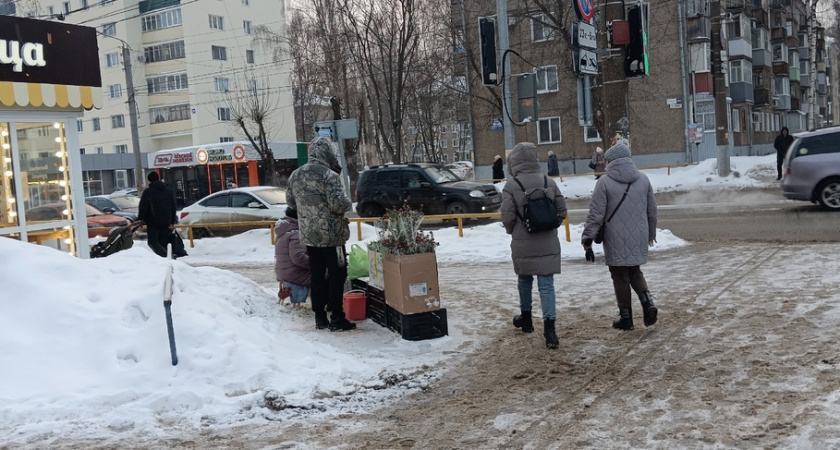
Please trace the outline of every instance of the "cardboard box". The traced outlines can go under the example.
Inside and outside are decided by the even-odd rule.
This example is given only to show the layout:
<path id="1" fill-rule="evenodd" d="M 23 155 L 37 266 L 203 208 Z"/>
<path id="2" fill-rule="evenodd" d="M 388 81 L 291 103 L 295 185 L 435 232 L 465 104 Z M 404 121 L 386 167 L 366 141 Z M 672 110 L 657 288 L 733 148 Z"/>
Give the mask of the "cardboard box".
<path id="1" fill-rule="evenodd" d="M 385 290 L 383 255 L 384 254 L 368 250 L 369 270 L 369 274 L 368 285 L 376 288 L 380 290 Z"/>
<path id="2" fill-rule="evenodd" d="M 440 297 L 436 256 L 433 252 L 413 255 L 396 255 L 386 254 L 384 258 L 385 292 L 386 304 L 403 314 L 423 313 L 440 309 Z"/>

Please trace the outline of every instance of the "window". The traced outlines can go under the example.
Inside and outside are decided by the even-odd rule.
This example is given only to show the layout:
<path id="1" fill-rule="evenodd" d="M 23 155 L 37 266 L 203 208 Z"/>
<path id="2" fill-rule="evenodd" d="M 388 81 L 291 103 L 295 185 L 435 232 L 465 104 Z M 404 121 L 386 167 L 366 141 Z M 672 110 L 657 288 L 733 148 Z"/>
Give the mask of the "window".
<path id="1" fill-rule="evenodd" d="M 242 5 L 247 6 L 251 5 L 250 4 L 250 0 L 243 0 L 241 1 Z"/>
<path id="2" fill-rule="evenodd" d="M 531 19 L 532 42 L 537 42 L 546 41 L 554 39 L 554 31 L 552 27 L 548 25 L 548 17 L 544 14 L 540 14 Z"/>
<path id="3" fill-rule="evenodd" d="M 692 43 L 689 45 L 690 61 L 690 71 L 695 73 L 710 72 L 711 70 L 711 62 L 710 58 L 711 47 L 709 43 Z"/>
<path id="4" fill-rule="evenodd" d="M 243 21 L 243 30 L 246 35 L 251 35 L 252 33 L 252 23 L 253 22 L 245 20 L 247 21 Z"/>
<path id="5" fill-rule="evenodd" d="M 218 108 L 217 111 L 217 116 L 218 120 L 223 121 L 228 121 L 232 120 L 231 117 L 231 112 L 230 108 Z"/>
<path id="6" fill-rule="evenodd" d="M 215 92 L 229 92 L 229 78 L 221 77 L 214 77 L 214 88 Z"/>
<path id="7" fill-rule="evenodd" d="M 602 142 L 602 139 L 596 127 L 584 126 L 584 138 L 585 142 Z"/>
<path id="8" fill-rule="evenodd" d="M 92 119 L 92 125 L 93 131 L 98 131 L 101 129 L 100 124 L 100 120 L 98 117 Z"/>
<path id="9" fill-rule="evenodd" d="M 445 125 L 441 125 L 440 128 L 440 133 L 442 134 L 447 133 L 447 126 Z"/>
<path id="10" fill-rule="evenodd" d="M 103 147 L 95 147 L 95 154 L 103 154 L 104 152 Z"/>
<path id="11" fill-rule="evenodd" d="M 116 51 L 111 53 L 107 53 L 105 56 L 106 62 L 106 66 L 109 67 L 114 67 L 119 65 L 119 55 Z"/>
<path id="12" fill-rule="evenodd" d="M 113 128 L 121 128 L 125 127 L 124 117 L 125 116 L 121 114 L 119 115 L 115 115 L 111 116 L 112 129 Z"/>
<path id="13" fill-rule="evenodd" d="M 203 202 L 201 204 L 206 207 L 228 207 L 229 194 L 225 193 L 207 199 Z"/>
<path id="14" fill-rule="evenodd" d="M 62 3 L 64 14 L 69 14 L 71 10 L 70 2 L 68 1 Z"/>
<path id="15" fill-rule="evenodd" d="M 181 9 L 175 9 L 167 11 L 141 17 L 142 31 L 146 32 L 178 26 L 182 24 Z"/>
<path id="16" fill-rule="evenodd" d="M 458 148 L 459 146 L 459 141 L 456 137 L 456 139 L 452 139 L 452 147 L 454 148 Z"/>
<path id="17" fill-rule="evenodd" d="M 185 58 L 185 53 L 184 40 L 157 45 L 144 48 L 144 56 L 147 63 L 179 59 Z"/>
<path id="18" fill-rule="evenodd" d="M 151 108 L 149 109 L 150 121 L 152 124 L 171 122 L 191 119 L 191 114 L 189 104 L 182 104 L 178 105 L 174 105 Z"/>
<path id="19" fill-rule="evenodd" d="M 220 137 L 220 143 L 233 142 L 234 142 L 234 139 L 235 138 L 227 136 L 229 137 Z"/>
<path id="20" fill-rule="evenodd" d="M 750 61 L 745 60 L 730 61 L 730 83 L 752 83 L 752 66 Z"/>
<path id="21" fill-rule="evenodd" d="M 114 145 L 114 152 L 118 154 L 126 154 L 128 153 L 128 149 L 126 144 L 120 144 L 118 145 Z"/>
<path id="22" fill-rule="evenodd" d="M 82 10 L 86 10 L 90 7 L 89 6 L 88 0 L 80 0 L 80 7 Z"/>
<path id="23" fill-rule="evenodd" d="M 248 87 L 249 91 L 252 95 L 256 95 L 257 93 L 257 80 L 254 78 L 252 78 L 248 80 Z"/>
<path id="24" fill-rule="evenodd" d="M 540 119 L 538 123 L 538 144 L 557 143 L 561 142 L 561 131 L 560 120 L 559 116 L 554 118 L 550 118 Z"/>
<path id="25" fill-rule="evenodd" d="M 211 46 L 212 55 L 212 59 L 217 60 L 227 60 L 227 56 L 226 47 L 216 46 Z"/>
<path id="26" fill-rule="evenodd" d="M 116 23 L 112 22 L 111 23 L 107 23 L 102 25 L 101 29 L 101 33 L 106 36 L 112 36 L 116 35 Z"/>
<path id="27" fill-rule="evenodd" d="M 100 0 L 100 6 L 103 6 L 114 2 L 116 0 Z"/>
<path id="28" fill-rule="evenodd" d="M 447 140 L 443 139 L 442 139 L 439 144 L 440 148 L 447 148 L 448 142 Z"/>
<path id="29" fill-rule="evenodd" d="M 147 78 L 147 90 L 149 94 L 156 94 L 188 89 L 187 74 L 185 73 L 179 74 L 165 75 L 152 78 Z"/>
<path id="30" fill-rule="evenodd" d="M 84 149 L 86 148 L 80 148 L 79 151 L 81 155 L 84 155 L 86 150 Z"/>
<path id="31" fill-rule="evenodd" d="M 733 118 L 732 123 L 732 131 L 735 132 L 739 132 L 741 131 L 740 122 L 740 114 L 739 109 L 735 108 L 732 108 L 731 113 L 731 117 Z"/>
<path id="32" fill-rule="evenodd" d="M 53 6 L 48 6 L 47 8 L 47 12 L 49 16 L 53 16 L 55 14 Z"/>
<path id="33" fill-rule="evenodd" d="M 460 125 L 456 123 L 457 124 L 452 124 L 450 128 L 452 133 L 453 133 L 457 134 L 460 130 Z"/>
<path id="34" fill-rule="evenodd" d="M 213 15 L 209 15 L 209 24 L 211 29 L 224 30 L 224 18 L 221 16 Z"/>
<path id="35" fill-rule="evenodd" d="M 83 133 L 83 120 L 81 119 L 77 119 L 77 131 L 81 133 L 82 131 Z"/>
<path id="36" fill-rule="evenodd" d="M 121 86 L 121 84 L 114 84 L 112 85 L 108 85 L 109 97 L 109 98 L 114 99 L 121 97 L 122 93 Z"/>
<path id="37" fill-rule="evenodd" d="M 558 91 L 558 77 L 557 66 L 544 66 L 536 69 L 537 94 Z"/>
<path id="38" fill-rule="evenodd" d="M 246 63 L 250 64 L 254 64 L 255 63 L 254 52 L 253 50 L 246 50 Z"/>

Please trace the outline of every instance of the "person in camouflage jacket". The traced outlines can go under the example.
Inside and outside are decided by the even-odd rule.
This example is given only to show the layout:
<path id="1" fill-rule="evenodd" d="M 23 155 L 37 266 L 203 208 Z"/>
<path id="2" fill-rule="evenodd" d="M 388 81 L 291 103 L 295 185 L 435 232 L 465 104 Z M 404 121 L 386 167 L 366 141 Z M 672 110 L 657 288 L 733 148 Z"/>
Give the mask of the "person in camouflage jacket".
<path id="1" fill-rule="evenodd" d="M 328 328 L 332 331 L 342 331 L 354 329 L 356 325 L 346 319 L 343 309 L 342 298 L 347 275 L 346 250 L 344 246 L 350 235 L 349 222 L 344 216 L 352 207 L 350 199 L 345 195 L 339 174 L 341 170 L 335 146 L 328 138 L 319 137 L 310 142 L 309 161 L 291 174 L 288 181 L 287 206 L 297 210 L 300 242 L 306 246 L 310 262 L 312 307 L 315 314 L 317 330 Z M 332 316 L 327 320 L 326 309 L 327 305 Z"/>

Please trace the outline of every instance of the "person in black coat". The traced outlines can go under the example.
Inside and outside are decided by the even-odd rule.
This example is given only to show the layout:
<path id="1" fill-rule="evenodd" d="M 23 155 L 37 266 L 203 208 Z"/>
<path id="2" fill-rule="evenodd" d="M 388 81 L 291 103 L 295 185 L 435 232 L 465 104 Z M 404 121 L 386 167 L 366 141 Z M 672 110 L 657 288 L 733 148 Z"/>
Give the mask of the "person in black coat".
<path id="1" fill-rule="evenodd" d="M 503 161 L 500 155 L 496 155 L 495 160 L 492 166 L 493 182 L 499 182 L 504 181 L 505 178 L 503 166 Z"/>
<path id="2" fill-rule="evenodd" d="M 155 172 L 150 172 L 147 177 L 149 185 L 142 193 L 139 206 L 138 220 L 144 222 L 147 228 L 147 241 L 150 248 L 157 254 L 163 257 L 167 256 L 167 248 L 174 225 L 177 221 L 174 195 L 160 180 L 159 175 Z"/>
<path id="3" fill-rule="evenodd" d="M 774 142 L 774 147 L 777 152 L 777 180 L 781 180 L 782 176 L 782 165 L 788 149 L 793 142 L 793 136 L 790 135 L 788 127 L 783 127 L 780 134 L 776 138 Z"/>

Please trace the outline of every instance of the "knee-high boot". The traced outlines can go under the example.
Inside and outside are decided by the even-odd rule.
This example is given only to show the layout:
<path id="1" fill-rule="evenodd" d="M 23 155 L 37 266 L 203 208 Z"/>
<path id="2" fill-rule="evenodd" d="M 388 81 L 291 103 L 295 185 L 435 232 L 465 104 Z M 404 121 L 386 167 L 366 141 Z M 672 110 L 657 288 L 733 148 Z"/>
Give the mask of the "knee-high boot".
<path id="1" fill-rule="evenodd" d="M 546 348 L 551 349 L 558 349 L 559 343 L 555 330 L 555 319 L 544 319 L 544 335 L 546 342 Z"/>

